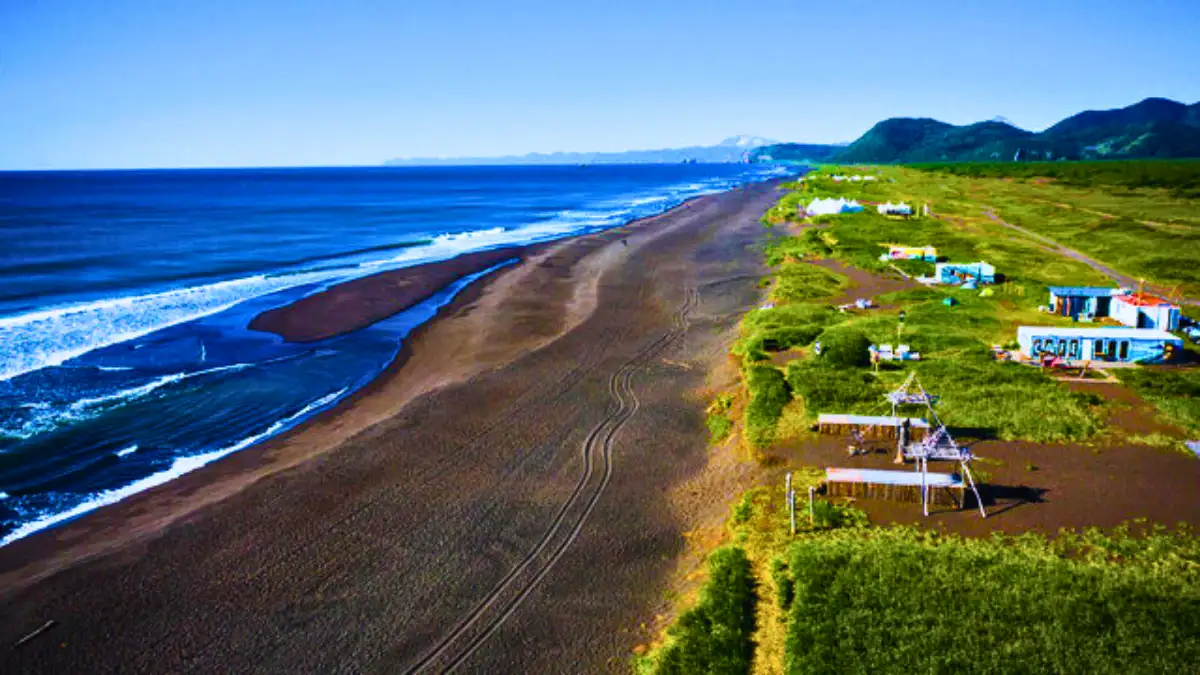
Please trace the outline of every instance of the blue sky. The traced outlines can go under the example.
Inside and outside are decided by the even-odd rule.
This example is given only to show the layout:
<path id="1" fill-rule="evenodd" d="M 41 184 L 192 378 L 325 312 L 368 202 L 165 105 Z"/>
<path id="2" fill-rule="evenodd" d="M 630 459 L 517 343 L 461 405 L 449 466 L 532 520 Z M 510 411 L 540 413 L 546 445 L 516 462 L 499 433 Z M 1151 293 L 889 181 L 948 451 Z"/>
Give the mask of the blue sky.
<path id="1" fill-rule="evenodd" d="M 756 2 L 494 1 L 120 0 L 0 0 L 0 169 L 377 164 L 390 157 L 492 155 L 569 150 L 602 151 L 709 144 L 740 132 L 805 143 L 851 141 L 880 119 L 892 116 L 926 116 L 961 124 L 1003 115 L 1019 126 L 1038 130 L 1082 109 L 1120 107 L 1154 95 L 1192 103 L 1200 99 L 1200 1 L 1021 0 Z"/>

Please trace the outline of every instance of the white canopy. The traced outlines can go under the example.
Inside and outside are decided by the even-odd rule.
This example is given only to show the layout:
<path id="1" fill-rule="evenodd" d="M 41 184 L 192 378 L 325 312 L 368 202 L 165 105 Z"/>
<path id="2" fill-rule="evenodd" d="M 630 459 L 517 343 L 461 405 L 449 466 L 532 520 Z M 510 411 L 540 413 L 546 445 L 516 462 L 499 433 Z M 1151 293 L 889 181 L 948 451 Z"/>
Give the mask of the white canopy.
<path id="1" fill-rule="evenodd" d="M 822 215 L 846 213 L 850 213 L 862 211 L 863 207 L 855 200 L 848 201 L 843 198 L 835 199 L 825 199 L 815 198 L 805 209 L 809 215 Z"/>

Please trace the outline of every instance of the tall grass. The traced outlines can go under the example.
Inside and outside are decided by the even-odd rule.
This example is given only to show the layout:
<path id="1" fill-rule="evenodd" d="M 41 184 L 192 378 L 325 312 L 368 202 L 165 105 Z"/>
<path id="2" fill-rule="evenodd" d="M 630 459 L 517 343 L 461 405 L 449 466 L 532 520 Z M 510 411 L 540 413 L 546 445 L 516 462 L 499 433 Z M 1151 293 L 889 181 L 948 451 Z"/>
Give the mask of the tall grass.
<path id="1" fill-rule="evenodd" d="M 788 673 L 905 673 L 928 672 L 1122 673 L 1191 672 L 1200 661 L 1200 546 L 1192 535 L 1158 531 L 1145 538 L 1088 534 L 1054 544 L 1036 536 L 967 540 L 896 528 L 849 532 L 835 531 L 810 537 L 789 547 L 786 570 L 793 580 L 784 663 Z"/>
<path id="2" fill-rule="evenodd" d="M 1200 434 L 1200 371 L 1185 371 L 1162 368 L 1124 369 L 1117 374 L 1120 380 L 1137 391 L 1144 399 L 1155 404 L 1163 416 L 1169 421 L 1185 429 L 1189 434 L 1196 435 Z"/>

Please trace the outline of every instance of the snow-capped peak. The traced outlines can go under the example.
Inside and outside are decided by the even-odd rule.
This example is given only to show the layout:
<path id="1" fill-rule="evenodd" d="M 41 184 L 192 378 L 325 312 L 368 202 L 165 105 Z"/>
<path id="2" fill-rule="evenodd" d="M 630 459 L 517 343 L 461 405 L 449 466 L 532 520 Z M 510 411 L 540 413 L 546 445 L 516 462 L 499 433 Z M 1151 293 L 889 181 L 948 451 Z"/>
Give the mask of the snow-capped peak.
<path id="1" fill-rule="evenodd" d="M 718 145 L 726 147 L 736 147 L 751 148 L 775 144 L 776 141 L 755 136 L 745 135 L 737 135 L 724 140 Z"/>

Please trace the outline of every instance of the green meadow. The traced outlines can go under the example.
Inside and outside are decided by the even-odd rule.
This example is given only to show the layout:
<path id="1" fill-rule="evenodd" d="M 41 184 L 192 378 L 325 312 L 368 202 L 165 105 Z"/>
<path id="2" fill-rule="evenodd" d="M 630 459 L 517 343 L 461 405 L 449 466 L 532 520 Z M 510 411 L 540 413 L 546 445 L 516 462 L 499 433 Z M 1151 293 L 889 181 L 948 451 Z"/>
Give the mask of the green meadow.
<path id="1" fill-rule="evenodd" d="M 1170 529 L 1138 523 L 1109 530 L 1060 531 L 1055 537 L 1032 534 L 971 539 L 899 526 L 871 527 L 862 511 L 817 498 L 809 522 L 804 494 L 818 474 L 800 471 L 795 482 L 801 505 L 796 536 L 789 533 L 789 516 L 782 489 L 753 488 L 732 506 L 727 525 L 731 542 L 710 555 L 698 602 L 683 611 L 659 647 L 633 661 L 639 673 L 770 673 L 805 674 L 951 672 L 978 673 L 1149 673 L 1186 672 L 1200 661 L 1200 539 L 1188 528 Z"/>

